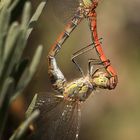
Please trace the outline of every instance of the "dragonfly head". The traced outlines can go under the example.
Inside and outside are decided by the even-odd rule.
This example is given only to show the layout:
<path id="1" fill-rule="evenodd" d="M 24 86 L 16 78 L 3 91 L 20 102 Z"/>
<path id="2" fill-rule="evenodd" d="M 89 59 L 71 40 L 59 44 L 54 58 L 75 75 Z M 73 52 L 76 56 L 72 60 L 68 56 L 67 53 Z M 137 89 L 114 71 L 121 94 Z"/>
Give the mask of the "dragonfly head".
<path id="1" fill-rule="evenodd" d="M 97 7 L 98 3 L 99 0 L 82 0 L 85 7 L 88 8 L 92 7 L 94 9 Z"/>
<path id="2" fill-rule="evenodd" d="M 96 71 L 91 77 L 91 82 L 95 88 L 98 87 L 96 88 L 109 89 L 109 76 L 106 72 Z"/>

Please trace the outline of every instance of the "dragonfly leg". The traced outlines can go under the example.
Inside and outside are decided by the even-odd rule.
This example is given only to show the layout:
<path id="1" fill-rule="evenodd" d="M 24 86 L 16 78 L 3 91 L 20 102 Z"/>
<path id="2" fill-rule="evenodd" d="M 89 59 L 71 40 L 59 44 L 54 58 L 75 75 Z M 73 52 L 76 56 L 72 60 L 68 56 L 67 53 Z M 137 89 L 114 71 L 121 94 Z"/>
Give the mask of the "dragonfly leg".
<path id="1" fill-rule="evenodd" d="M 85 77 L 84 73 L 82 69 L 78 63 L 76 62 L 76 58 L 81 55 L 93 49 L 94 47 L 93 48 L 94 43 L 92 43 L 90 44 L 85 47 L 84 47 L 81 49 L 77 51 L 73 54 L 71 59 L 72 61 L 76 66 L 83 77 Z"/>
<path id="2" fill-rule="evenodd" d="M 48 56 L 49 64 L 49 70 L 48 71 L 51 82 L 54 89 L 60 93 L 63 93 L 66 83 L 66 80 L 63 74 L 57 65 L 56 59 L 54 57 L 50 56 Z"/>
<path id="3" fill-rule="evenodd" d="M 82 69 L 78 63 L 77 63 L 75 59 L 79 56 L 83 54 L 88 52 L 93 49 L 97 46 L 98 46 L 98 44 L 94 44 L 94 42 L 90 43 L 92 44 L 87 45 L 87 46 L 82 48 L 82 49 L 79 50 L 74 53 L 71 59 L 72 61 L 76 66 L 83 77 L 84 77 L 84 73 Z M 98 39 L 101 40 L 102 40 L 102 38 Z M 101 43 L 101 42 L 100 41 L 100 43 Z"/>
<path id="4" fill-rule="evenodd" d="M 72 57 L 71 59 L 72 61 L 76 66 L 83 77 L 85 77 L 84 73 L 82 69 L 75 59 L 75 57 Z"/>
<path id="5" fill-rule="evenodd" d="M 97 72 L 97 71 L 101 69 L 106 68 L 106 65 L 105 67 L 104 64 L 104 63 L 108 62 L 108 65 L 110 65 L 110 60 L 109 59 L 105 61 L 102 61 L 98 59 L 94 59 L 92 58 L 88 60 L 88 71 L 90 76 Z M 97 68 L 93 73 L 93 65 L 99 65 L 103 65 L 102 67 Z M 92 64 L 93 64 L 92 66 L 91 64 Z"/>

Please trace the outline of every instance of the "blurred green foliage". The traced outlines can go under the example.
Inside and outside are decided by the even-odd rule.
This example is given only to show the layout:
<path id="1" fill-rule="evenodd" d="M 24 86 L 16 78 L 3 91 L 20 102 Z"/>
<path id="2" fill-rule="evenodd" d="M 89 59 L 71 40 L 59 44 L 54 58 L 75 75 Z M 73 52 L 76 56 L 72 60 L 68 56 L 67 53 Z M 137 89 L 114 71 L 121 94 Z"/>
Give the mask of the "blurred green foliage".
<path id="1" fill-rule="evenodd" d="M 11 19 L 11 16 L 12 12 L 16 6 L 18 4 L 19 0 L 2 0 L 0 3 L 0 139 L 2 140 L 3 138 L 3 133 L 7 124 L 7 120 L 9 108 L 12 102 L 20 95 L 31 80 L 39 64 L 43 49 L 41 45 L 37 48 L 35 53 L 31 62 L 29 64 L 29 60 L 25 59 L 22 59 L 23 52 L 27 44 L 28 39 L 33 29 L 33 27 L 38 19 L 46 3 L 45 1 L 41 2 L 33 16 L 31 18 L 31 3 L 27 1 L 24 7 L 22 16 L 21 21 L 21 23 L 15 22 L 10 23 Z M 33 112 L 35 113 L 30 112 L 30 116 L 28 113 L 27 121 L 26 119 L 15 132 L 10 139 L 13 140 L 21 139 L 27 128 L 30 123 L 31 122 L 39 115 L 38 111 Z"/>

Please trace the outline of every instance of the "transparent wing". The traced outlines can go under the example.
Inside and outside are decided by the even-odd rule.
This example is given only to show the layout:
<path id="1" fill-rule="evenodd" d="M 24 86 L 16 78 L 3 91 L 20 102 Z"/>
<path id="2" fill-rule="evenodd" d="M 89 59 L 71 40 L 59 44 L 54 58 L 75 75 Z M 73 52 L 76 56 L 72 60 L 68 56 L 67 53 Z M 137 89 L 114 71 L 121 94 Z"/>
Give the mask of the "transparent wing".
<path id="1" fill-rule="evenodd" d="M 79 6 L 79 0 L 51 0 L 51 2 L 53 9 L 55 15 L 62 21 L 66 23 L 67 22 L 74 16 Z"/>
<path id="2" fill-rule="evenodd" d="M 71 102 L 67 101 L 66 100 L 64 109 L 61 115 L 58 119 L 58 125 L 57 123 L 56 128 L 57 132 L 56 130 L 54 137 L 55 135 L 55 140 L 76 140 L 78 137 L 80 126 L 80 117 L 81 117 L 78 107 L 79 109 L 79 107 L 78 103 L 74 102 Z"/>
<path id="3" fill-rule="evenodd" d="M 80 124 L 80 116 L 81 118 L 80 108 L 79 104 L 76 102 L 69 101 L 62 99 L 64 98 L 57 97 L 51 94 L 46 93 L 46 95 L 39 95 L 37 101 L 36 106 L 35 108 L 40 110 L 40 116 L 36 122 L 37 129 L 36 130 L 32 136 L 32 140 L 73 140 L 77 140 L 79 132 Z"/>
<path id="4" fill-rule="evenodd" d="M 60 97 L 61 96 L 53 93 L 46 92 L 44 93 L 39 93 L 37 99 L 35 106 L 35 109 L 39 109 L 41 113 L 40 116 L 43 116 L 45 112 L 46 113 L 50 111 L 63 101 L 63 97 L 64 96 Z"/>

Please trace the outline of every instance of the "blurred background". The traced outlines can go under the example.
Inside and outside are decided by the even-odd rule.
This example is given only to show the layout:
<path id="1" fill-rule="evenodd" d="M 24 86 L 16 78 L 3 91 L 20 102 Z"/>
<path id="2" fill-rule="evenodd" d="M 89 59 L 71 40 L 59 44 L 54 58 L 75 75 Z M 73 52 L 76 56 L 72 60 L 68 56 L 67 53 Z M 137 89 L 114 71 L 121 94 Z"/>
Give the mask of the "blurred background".
<path id="1" fill-rule="evenodd" d="M 140 61 L 140 14 L 139 16 L 140 8 L 140 0 L 127 1 L 129 0 L 119 0 L 115 1 L 111 0 L 101 0 L 101 1 L 97 9 L 98 19 L 98 35 L 103 38 L 103 49 L 105 53 L 117 71 L 119 79 L 119 83 L 115 90 L 110 91 L 106 90 L 101 90 L 97 92 L 87 100 L 82 109 L 82 120 L 80 136 L 79 140 L 140 140 L 140 108 L 139 110 L 140 102 Z M 44 52 L 37 72 L 32 81 L 24 93 L 24 96 L 21 97 L 12 105 L 11 110 L 9 122 L 13 125 L 8 129 L 10 134 L 10 129 L 15 128 L 18 124 L 17 120 L 21 121 L 24 117 L 25 111 L 35 93 L 50 91 L 53 92 L 51 85 L 48 78 L 48 73 L 47 56 L 50 48 L 53 44 L 60 33 L 64 28 L 65 23 L 56 16 L 57 14 L 54 13 L 53 5 L 50 0 L 45 8 L 41 17 L 38 22 L 25 50 L 24 57 L 28 57 L 32 58 L 33 53 L 38 44 L 43 44 L 44 48 Z M 73 32 L 71 36 L 64 45 L 60 53 L 58 54 L 57 59 L 60 68 L 63 72 L 68 81 L 72 81 L 72 80 L 80 77 L 80 75 L 76 68 L 71 61 L 71 55 L 76 51 L 85 45 L 90 43 L 90 34 L 87 22 L 83 21 L 77 29 Z M 93 56 L 92 52 L 87 54 L 79 57 L 78 61 L 86 73 L 87 67 L 87 59 Z M 35 10 L 40 1 L 36 0 L 37 1 L 32 0 L 33 10 Z M 21 3 L 23 6 L 24 0 L 22 0 Z M 63 13 L 65 14 L 65 10 Z"/>

